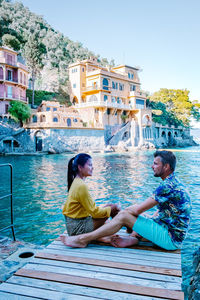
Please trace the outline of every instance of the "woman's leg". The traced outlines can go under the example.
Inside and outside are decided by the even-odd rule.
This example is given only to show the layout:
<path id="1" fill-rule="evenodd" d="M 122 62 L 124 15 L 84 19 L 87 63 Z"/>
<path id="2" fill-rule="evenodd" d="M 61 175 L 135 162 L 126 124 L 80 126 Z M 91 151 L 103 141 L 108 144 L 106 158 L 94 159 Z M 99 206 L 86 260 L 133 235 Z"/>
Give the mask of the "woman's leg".
<path id="1" fill-rule="evenodd" d="M 96 240 L 100 238 L 113 235 L 121 229 L 121 227 L 125 226 L 132 227 L 136 220 L 136 217 L 132 216 L 129 212 L 125 211 L 122 211 L 108 223 L 105 224 L 94 231 L 89 233 L 76 236 L 72 237 L 61 237 L 62 242 L 66 245 L 72 247 L 86 247 L 89 242 L 93 240 Z"/>

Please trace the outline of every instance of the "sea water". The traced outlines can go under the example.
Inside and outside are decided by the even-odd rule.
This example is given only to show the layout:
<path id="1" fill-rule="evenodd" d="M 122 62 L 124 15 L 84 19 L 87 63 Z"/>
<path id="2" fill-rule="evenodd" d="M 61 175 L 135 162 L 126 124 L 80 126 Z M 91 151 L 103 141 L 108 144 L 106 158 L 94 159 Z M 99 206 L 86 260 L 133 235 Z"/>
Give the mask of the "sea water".
<path id="1" fill-rule="evenodd" d="M 29 242 L 46 245 L 61 234 L 65 230 L 64 219 L 62 215 L 62 208 L 67 196 L 67 162 L 73 156 L 69 154 L 61 154 L 57 155 L 29 156 L 10 156 L 0 157 L 0 164 L 9 163 L 13 165 L 14 218 L 16 238 Z M 151 195 L 154 190 L 160 183 L 161 179 L 154 177 L 151 167 L 153 160 L 153 151 L 136 151 L 131 153 L 117 154 L 92 154 L 94 170 L 92 176 L 86 180 L 92 196 L 96 201 L 97 205 L 109 203 L 120 203 L 122 209 L 135 203 L 139 203 Z M 176 173 L 180 179 L 187 187 L 190 193 L 192 202 L 192 211 L 190 228 L 187 237 L 184 242 L 182 252 L 183 287 L 188 286 L 192 270 L 192 256 L 195 251 L 200 245 L 200 224 L 199 219 L 200 213 L 200 147 L 192 147 L 179 150 L 174 150 L 177 157 L 177 162 Z M 9 225 L 10 219 L 10 209 L 9 198 L 0 199 L 0 229 Z M 9 192 L 10 185 L 8 168 L 0 168 L 0 197 L 4 194 Z"/>

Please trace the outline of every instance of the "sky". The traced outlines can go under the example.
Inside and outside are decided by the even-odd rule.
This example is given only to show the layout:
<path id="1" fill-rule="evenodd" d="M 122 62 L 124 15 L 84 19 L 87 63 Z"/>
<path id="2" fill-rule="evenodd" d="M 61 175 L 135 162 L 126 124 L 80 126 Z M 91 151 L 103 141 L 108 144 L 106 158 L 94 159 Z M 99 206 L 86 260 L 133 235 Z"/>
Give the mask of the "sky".
<path id="1" fill-rule="evenodd" d="M 175 89 L 186 89 L 190 91 L 190 100 L 200 100 L 200 20 L 199 16 L 200 8 L 200 0 L 100 0 L 59 0 L 55 1 L 51 0 L 22 0 L 21 2 L 33 12 L 42 16 L 54 29 L 59 31 L 72 40 L 81 42 L 83 46 L 109 60 L 114 59 L 115 64 L 125 64 L 131 66 L 138 66 L 142 69 L 139 74 L 142 90 L 152 93 L 162 88 Z"/>

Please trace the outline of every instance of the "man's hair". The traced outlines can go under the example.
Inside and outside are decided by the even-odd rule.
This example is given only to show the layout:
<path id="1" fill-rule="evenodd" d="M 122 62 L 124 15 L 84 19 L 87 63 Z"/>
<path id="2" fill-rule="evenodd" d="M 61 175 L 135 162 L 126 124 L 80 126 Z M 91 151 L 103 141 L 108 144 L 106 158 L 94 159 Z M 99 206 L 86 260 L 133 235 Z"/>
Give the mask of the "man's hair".
<path id="1" fill-rule="evenodd" d="M 161 158 L 161 162 L 164 164 L 162 165 L 169 164 L 170 166 L 171 171 L 174 171 L 175 170 L 176 162 L 176 156 L 172 153 L 174 152 L 168 151 L 159 151 L 159 150 L 154 153 L 154 157 L 159 157 Z"/>

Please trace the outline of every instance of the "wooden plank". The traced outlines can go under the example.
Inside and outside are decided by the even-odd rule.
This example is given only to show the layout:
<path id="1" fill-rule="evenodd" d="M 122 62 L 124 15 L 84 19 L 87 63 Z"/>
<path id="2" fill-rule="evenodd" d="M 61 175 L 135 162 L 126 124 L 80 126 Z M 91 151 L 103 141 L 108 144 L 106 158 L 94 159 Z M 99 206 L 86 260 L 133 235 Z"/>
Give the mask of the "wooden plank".
<path id="1" fill-rule="evenodd" d="M 143 255 L 154 256 L 169 258 L 171 258 L 171 257 L 180 259 L 182 254 L 171 251 L 156 252 L 156 251 L 143 250 L 134 248 L 126 247 L 128 248 L 118 248 L 110 246 L 107 245 L 102 243 L 102 245 L 96 244 L 90 244 L 86 247 L 92 249 L 101 249 L 105 251 L 107 251 L 118 252 L 129 253 L 133 254 L 134 252 L 135 254 L 139 253 Z M 60 240 L 56 240 L 49 244 L 50 245 L 63 245 L 63 244 Z"/>
<path id="2" fill-rule="evenodd" d="M 161 280 L 153 280 L 135 276 L 126 276 L 119 274 L 118 273 L 116 269 L 116 273 L 106 272 L 106 270 L 102 271 L 95 270 L 78 269 L 78 270 L 74 268 L 68 268 L 61 266 L 34 264 L 30 263 L 26 265 L 25 264 L 24 269 L 27 269 L 37 271 L 42 271 L 62 274 L 82 277 L 86 277 L 90 280 L 91 278 L 95 278 L 101 280 L 106 278 L 107 281 L 114 282 L 118 282 L 131 284 L 141 286 L 141 287 L 145 286 L 149 287 L 162 288 L 172 290 L 181 290 L 181 285 L 180 283 L 163 281 Z M 128 272 L 133 272 L 131 271 L 125 271 Z"/>
<path id="3" fill-rule="evenodd" d="M 180 277 L 182 276 L 181 271 L 181 270 L 162 268 L 150 266 L 131 264 L 123 263 L 97 259 L 81 257 L 62 255 L 42 252 L 38 252 L 35 256 L 37 258 L 47 259 L 61 261 L 73 262 L 92 265 L 101 266 L 111 267 L 121 269 L 136 271 L 152 273 L 159 274 L 175 276 Z"/>
<path id="4" fill-rule="evenodd" d="M 34 297 L 34 298 L 26 296 L 20 296 L 20 297 L 19 299 L 19 295 L 15 295 L 11 293 L 3 292 L 0 291 L 0 299 L 3 300 L 30 300 L 41 299 L 39 298 Z"/>
<path id="5" fill-rule="evenodd" d="M 114 263 L 112 267 L 110 267 L 106 265 L 101 266 L 82 263 L 83 264 L 73 261 L 75 262 L 71 262 L 60 260 L 52 260 L 40 258 L 33 258 L 31 261 L 32 264 L 40 264 L 58 266 L 66 268 L 71 268 L 83 270 L 90 270 L 98 272 L 104 272 L 116 274 L 125 276 L 129 276 L 133 277 L 142 278 L 150 280 L 156 280 L 160 281 L 177 283 L 180 285 L 182 281 L 181 277 L 173 276 L 162 274 L 153 273 L 136 271 L 134 270 L 127 270 L 123 268 L 115 268 L 115 267 Z"/>
<path id="6" fill-rule="evenodd" d="M 108 261 L 113 261 L 125 263 L 124 262 L 131 264 L 144 265 L 149 266 L 153 266 L 158 265 L 162 268 L 168 268 L 180 270 L 181 268 L 181 264 L 172 264 L 166 260 L 166 262 L 158 262 L 160 263 L 153 261 L 145 261 L 142 255 L 140 259 L 135 260 L 131 258 L 118 257 L 110 255 L 104 255 L 104 256 L 91 252 L 93 253 L 89 253 L 81 251 L 74 251 L 74 249 L 70 249 L 70 248 L 63 250 L 46 248 L 45 251 L 45 252 L 50 253 L 56 253 L 56 254 L 73 256 L 89 258 L 98 259 L 101 257 L 101 259 Z"/>
<path id="7" fill-rule="evenodd" d="M 143 295 L 163 298 L 172 299 L 176 299 L 183 300 L 184 296 L 183 292 L 178 291 L 174 291 L 163 289 L 157 289 L 149 287 L 143 287 L 124 283 L 107 281 L 108 280 L 101 280 L 93 278 L 88 279 L 83 277 L 54 273 L 39 271 L 28 270 L 23 268 L 17 271 L 14 275 L 35 278 L 51 281 L 74 284 L 76 285 L 92 287 L 104 289 L 129 293 L 137 295 Z"/>
<path id="8" fill-rule="evenodd" d="M 25 269 L 58 273 L 63 274 L 76 276 L 87 277 L 88 279 L 93 278 L 100 279 L 105 279 L 109 281 L 133 284 L 142 286 L 146 286 L 158 288 L 162 288 L 174 290 L 181 290 L 181 282 L 178 282 L 170 280 L 164 280 L 163 275 L 156 275 L 160 278 L 155 278 L 154 274 L 147 273 L 146 277 L 141 275 L 142 273 L 126 270 L 88 265 L 82 265 L 82 268 L 76 266 L 71 266 L 71 263 L 63 262 L 51 261 L 51 265 L 47 260 L 46 264 L 34 263 L 32 262 L 24 266 Z"/>
<path id="9" fill-rule="evenodd" d="M 67 300 L 86 300 L 88 299 L 88 295 L 87 297 L 85 296 L 69 294 L 65 294 L 61 292 L 57 291 L 53 291 L 45 289 L 43 289 L 27 286 L 16 285 L 5 282 L 6 283 L 1 284 L 1 291 L 11 293 L 15 296 L 18 296 L 17 300 L 21 299 L 22 296 L 27 296 L 36 297 L 40 299 L 53 299 L 51 300 L 58 299 L 63 299 L 63 298 Z M 95 298 L 91 298 L 89 299 L 93 299 Z"/>
<path id="10" fill-rule="evenodd" d="M 170 265 L 175 264 L 181 266 L 181 257 L 173 257 L 171 254 L 171 257 L 159 256 L 160 255 L 154 256 L 150 255 L 150 257 L 147 252 L 146 255 L 141 255 L 140 251 L 139 249 L 137 253 L 126 252 L 123 248 L 117 248 L 121 251 L 113 251 L 114 247 L 110 247 L 108 253 L 108 249 L 102 249 L 101 246 L 94 248 L 74 248 L 68 247 L 62 244 L 51 244 L 45 248 L 48 249 L 55 249 L 62 250 L 85 253 L 93 254 L 97 254 L 101 256 L 108 256 L 123 257 L 124 259 L 129 258 L 134 260 L 143 258 L 142 259 L 142 260 L 159 262 L 164 263 L 166 263 L 166 259 L 169 265 L 170 262 Z"/>
<path id="11" fill-rule="evenodd" d="M 136 296 L 131 294 L 125 293 L 106 290 L 96 288 L 92 288 L 88 287 L 69 284 L 57 282 L 43 280 L 18 276 L 13 276 L 7 281 L 10 283 L 28 286 L 41 288 L 51 290 L 59 291 L 66 294 L 70 294 L 81 295 L 91 297 L 97 297 L 97 294 L 99 299 L 120 300 L 136 300 Z M 144 296 L 137 295 L 137 300 L 161 300 L 161 298 Z"/>

